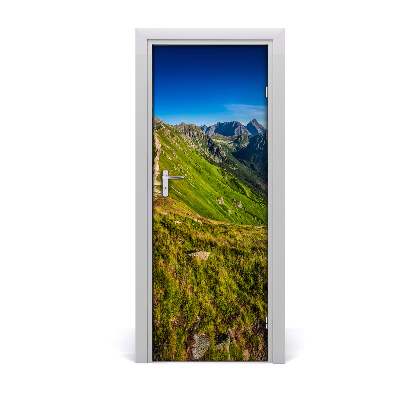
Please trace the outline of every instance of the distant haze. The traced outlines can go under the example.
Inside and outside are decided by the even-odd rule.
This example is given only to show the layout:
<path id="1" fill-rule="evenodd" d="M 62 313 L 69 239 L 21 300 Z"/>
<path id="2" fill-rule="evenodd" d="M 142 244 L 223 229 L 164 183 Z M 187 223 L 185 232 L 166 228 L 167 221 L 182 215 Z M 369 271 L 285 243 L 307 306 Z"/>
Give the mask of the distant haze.
<path id="1" fill-rule="evenodd" d="M 268 84 L 267 75 L 268 62 L 267 57 L 267 46 L 153 46 L 153 112 L 166 123 L 172 125 L 183 123 L 210 126 L 219 122 L 226 122 L 237 121 L 244 125 L 255 119 L 265 127 L 267 123 L 267 107 L 268 103 L 265 97 L 265 88 Z"/>

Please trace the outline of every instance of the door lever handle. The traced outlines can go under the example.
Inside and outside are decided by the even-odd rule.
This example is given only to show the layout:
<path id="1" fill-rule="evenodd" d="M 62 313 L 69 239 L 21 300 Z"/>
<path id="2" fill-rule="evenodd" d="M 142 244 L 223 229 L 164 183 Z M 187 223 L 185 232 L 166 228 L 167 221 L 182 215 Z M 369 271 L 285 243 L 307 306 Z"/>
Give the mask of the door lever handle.
<path id="1" fill-rule="evenodd" d="M 184 179 L 184 176 L 169 176 L 168 174 L 168 170 L 163 170 L 162 177 L 162 193 L 163 197 L 168 197 L 169 191 L 169 180 L 173 180 Z"/>

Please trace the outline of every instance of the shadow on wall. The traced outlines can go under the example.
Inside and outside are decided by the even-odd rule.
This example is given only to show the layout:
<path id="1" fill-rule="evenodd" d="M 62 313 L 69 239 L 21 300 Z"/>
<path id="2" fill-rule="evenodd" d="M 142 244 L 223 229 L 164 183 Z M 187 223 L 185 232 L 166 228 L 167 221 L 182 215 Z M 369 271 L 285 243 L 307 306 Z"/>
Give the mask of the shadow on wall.
<path id="1" fill-rule="evenodd" d="M 304 333 L 303 329 L 299 329 L 287 328 L 285 331 L 285 357 L 286 363 L 294 359 L 299 357 L 304 350 Z"/>
<path id="2" fill-rule="evenodd" d="M 135 329 L 124 329 L 116 332 L 114 340 L 114 347 L 116 352 L 120 354 L 124 358 L 135 363 Z M 286 347 L 285 355 L 286 363 L 301 356 L 304 350 L 304 333 L 303 329 L 286 328 L 285 333 L 285 349 Z"/>
<path id="3" fill-rule="evenodd" d="M 122 357 L 130 361 L 135 362 L 135 329 L 121 329 L 116 331 L 114 337 L 114 348 L 115 352 L 121 354 Z"/>

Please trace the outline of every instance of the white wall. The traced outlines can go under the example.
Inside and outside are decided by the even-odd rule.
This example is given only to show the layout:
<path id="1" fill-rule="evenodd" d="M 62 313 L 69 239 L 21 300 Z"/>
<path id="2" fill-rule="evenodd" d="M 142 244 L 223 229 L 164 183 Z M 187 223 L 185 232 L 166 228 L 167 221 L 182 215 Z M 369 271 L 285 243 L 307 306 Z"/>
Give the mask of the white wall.
<path id="1" fill-rule="evenodd" d="M 398 293 L 399 273 L 399 99 L 398 12 L 394 2 L 336 1 L 253 1 L 241 2 L 206 0 L 199 2 L 154 0 L 149 2 L 72 0 L 66 1 L 3 1 L 0 6 L 0 358 L 2 399 L 78 399 L 187 398 L 253 398 L 261 396 L 279 399 L 398 398 L 400 393 L 396 383 L 399 353 Z M 134 27 L 286 27 L 287 170 L 287 364 L 279 366 L 255 364 L 170 364 L 138 365 L 131 362 L 133 347 L 134 309 L 134 72 Z"/>

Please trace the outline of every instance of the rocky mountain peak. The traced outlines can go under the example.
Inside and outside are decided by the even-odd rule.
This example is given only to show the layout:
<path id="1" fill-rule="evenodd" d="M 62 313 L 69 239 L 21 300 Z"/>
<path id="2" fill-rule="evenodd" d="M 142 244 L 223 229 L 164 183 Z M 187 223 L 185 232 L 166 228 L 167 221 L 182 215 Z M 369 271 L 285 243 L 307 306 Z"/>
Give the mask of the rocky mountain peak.
<path id="1" fill-rule="evenodd" d="M 226 154 L 219 146 L 196 125 L 192 124 L 187 124 L 183 122 L 179 125 L 175 125 L 172 127 L 183 133 L 187 137 L 198 142 L 202 142 L 205 146 L 208 157 L 212 159 L 215 163 L 221 163 L 223 159 L 225 159 Z"/>
<path id="2" fill-rule="evenodd" d="M 266 129 L 255 119 L 251 120 L 246 126 L 247 129 L 251 134 L 256 135 L 266 133 Z"/>
<path id="3" fill-rule="evenodd" d="M 153 131 L 156 131 L 162 128 L 163 128 L 163 122 L 153 114 Z"/>
<path id="4" fill-rule="evenodd" d="M 178 125 L 174 125 L 173 127 L 187 136 L 193 138 L 198 138 L 203 136 L 204 134 L 201 129 L 197 126 L 193 124 L 187 124 L 183 122 L 182 123 Z"/>
<path id="5" fill-rule="evenodd" d="M 224 136 L 236 136 L 244 134 L 251 135 L 251 134 L 244 125 L 237 121 L 232 121 L 230 122 L 219 122 L 210 126 L 203 125 L 200 127 L 203 131 L 205 133 L 209 136 L 213 136 L 217 134 Z"/>

